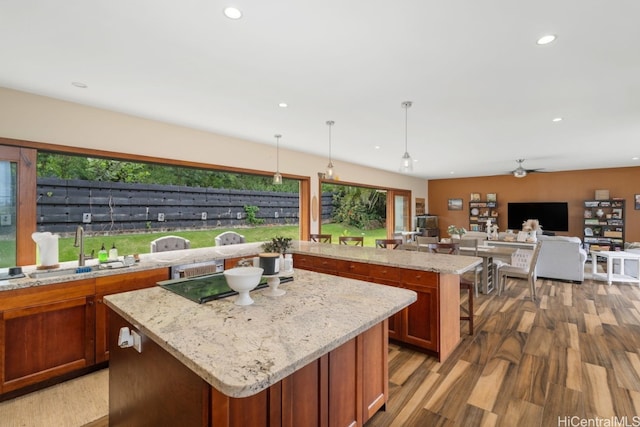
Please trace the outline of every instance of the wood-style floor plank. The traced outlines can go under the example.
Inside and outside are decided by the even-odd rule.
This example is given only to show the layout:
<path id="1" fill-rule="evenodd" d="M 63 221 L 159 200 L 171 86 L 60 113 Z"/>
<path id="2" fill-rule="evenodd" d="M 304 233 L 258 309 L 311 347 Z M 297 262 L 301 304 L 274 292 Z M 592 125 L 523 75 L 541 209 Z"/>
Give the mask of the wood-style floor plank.
<path id="1" fill-rule="evenodd" d="M 582 284 L 566 283 L 546 279 L 537 281 L 538 301 L 534 303 L 530 300 L 526 281 L 511 279 L 502 295 L 479 295 L 475 302 L 475 333 L 473 337 L 461 335 L 462 342 L 447 361 L 430 366 L 439 375 L 426 377 L 421 385 L 411 384 L 416 396 L 404 395 L 406 403 L 392 417 L 379 412 L 366 426 L 421 426 L 434 425 L 475 426 L 532 426 L 539 427 L 558 425 L 559 420 L 571 421 L 615 417 L 633 422 L 640 413 L 640 286 L 629 283 L 608 285 L 587 279 Z M 390 401 L 395 393 L 403 393 L 403 385 L 390 391 Z M 413 353 L 410 349 L 398 347 L 393 351 Z"/>
<path id="2" fill-rule="evenodd" d="M 467 335 L 466 322 L 462 322 L 461 343 L 447 360 L 440 363 L 433 357 L 393 344 L 389 348 L 389 397 L 385 410 L 374 415 L 365 427 L 471 426 L 475 427 L 522 426 L 542 427 L 559 425 L 559 420 L 583 420 L 612 418 L 633 422 L 640 413 L 640 286 L 632 284 L 608 284 L 589 280 L 580 285 L 544 279 L 537 282 L 539 300 L 535 303 L 530 300 L 526 281 L 510 279 L 503 295 L 480 295 L 475 301 L 475 335 Z M 0 425 L 32 426 L 57 425 L 101 427 L 108 425 L 105 397 L 107 392 L 106 370 L 75 380 L 86 383 L 77 388 L 77 383 L 56 386 L 0 405 Z M 89 401 L 78 405 L 77 390 Z M 25 404 L 27 397 L 36 403 Z M 8 413 L 13 422 L 6 423 Z M 43 410 L 34 411 L 34 405 Z"/>

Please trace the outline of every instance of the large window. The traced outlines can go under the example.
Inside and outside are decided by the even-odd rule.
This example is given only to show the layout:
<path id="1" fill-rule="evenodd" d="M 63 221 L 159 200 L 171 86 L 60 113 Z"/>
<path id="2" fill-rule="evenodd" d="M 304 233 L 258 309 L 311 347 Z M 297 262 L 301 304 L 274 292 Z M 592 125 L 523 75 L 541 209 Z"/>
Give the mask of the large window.
<path id="1" fill-rule="evenodd" d="M 325 180 L 320 180 L 320 194 L 324 195 L 328 194 L 332 195 L 331 215 L 321 215 L 320 228 L 321 234 L 332 234 L 332 242 L 337 242 L 340 235 L 363 236 L 365 246 L 375 246 L 375 239 L 383 239 L 401 236 L 408 238 L 408 234 L 402 235 L 411 230 L 410 220 L 411 216 L 410 206 L 411 196 L 411 191 L 381 188 L 351 183 L 347 183 Z M 323 196 L 320 201 L 320 213 L 327 211 Z"/>
<path id="2" fill-rule="evenodd" d="M 298 179 L 284 179 L 282 185 L 274 185 L 270 176 L 192 167 L 44 152 L 38 152 L 38 183 L 37 230 L 60 233 L 60 262 L 78 258 L 74 235 L 79 224 L 84 229 L 86 254 L 95 255 L 99 250 L 117 247 L 119 254 L 128 254 L 149 252 L 151 241 L 164 235 L 175 235 L 189 239 L 192 248 L 213 246 L 217 234 L 230 230 L 243 234 L 248 242 L 265 240 L 277 235 L 299 239 L 300 184 Z"/>

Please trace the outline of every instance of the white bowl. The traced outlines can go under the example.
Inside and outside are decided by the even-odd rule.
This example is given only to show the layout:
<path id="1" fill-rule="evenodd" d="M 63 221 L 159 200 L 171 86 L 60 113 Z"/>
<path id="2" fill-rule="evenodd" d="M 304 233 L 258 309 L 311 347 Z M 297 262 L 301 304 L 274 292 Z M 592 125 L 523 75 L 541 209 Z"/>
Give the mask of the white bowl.
<path id="1" fill-rule="evenodd" d="M 229 287 L 233 290 L 238 292 L 239 294 L 235 302 L 236 305 L 249 305 L 253 303 L 253 301 L 249 295 L 249 292 L 255 288 L 259 283 L 262 277 L 263 272 L 263 268 L 255 267 L 237 267 L 224 271 L 225 278 Z"/>

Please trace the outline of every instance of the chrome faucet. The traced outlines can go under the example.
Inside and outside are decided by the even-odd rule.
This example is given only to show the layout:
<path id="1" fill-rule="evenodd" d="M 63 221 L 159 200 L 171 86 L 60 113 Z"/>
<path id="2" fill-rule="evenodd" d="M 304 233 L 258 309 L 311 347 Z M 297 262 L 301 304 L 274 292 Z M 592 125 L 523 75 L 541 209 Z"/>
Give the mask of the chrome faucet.
<path id="1" fill-rule="evenodd" d="M 85 264 L 84 241 L 84 230 L 82 225 L 78 225 L 76 229 L 74 247 L 79 247 L 79 253 L 78 266 L 84 266 Z"/>

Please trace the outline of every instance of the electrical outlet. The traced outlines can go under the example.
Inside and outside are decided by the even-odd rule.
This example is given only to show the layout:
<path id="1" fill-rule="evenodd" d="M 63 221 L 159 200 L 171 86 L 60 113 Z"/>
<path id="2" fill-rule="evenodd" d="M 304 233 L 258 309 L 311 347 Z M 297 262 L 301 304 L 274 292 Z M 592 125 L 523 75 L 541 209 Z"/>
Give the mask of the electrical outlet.
<path id="1" fill-rule="evenodd" d="M 83 213 L 82 220 L 83 223 L 91 223 L 91 219 L 92 215 L 91 213 Z"/>
<path id="2" fill-rule="evenodd" d="M 207 212 L 202 212 L 201 215 L 201 220 L 203 220 L 203 221 L 207 220 Z"/>
<path id="3" fill-rule="evenodd" d="M 165 214 L 163 213 L 158 213 L 157 221 L 158 220 L 160 222 L 164 222 L 165 220 Z"/>
<path id="4" fill-rule="evenodd" d="M 241 212 L 237 212 L 237 215 L 236 216 L 238 220 L 242 219 L 242 214 Z"/>
<path id="5" fill-rule="evenodd" d="M 11 224 L 11 215 L 7 214 L 3 214 L 5 215 L 0 215 L 0 225 L 3 226 L 10 226 Z"/>
<path id="6" fill-rule="evenodd" d="M 133 339 L 133 348 L 139 352 L 140 354 L 142 351 L 141 336 L 137 331 L 133 330 L 132 329 L 131 334 L 131 335 Z"/>

